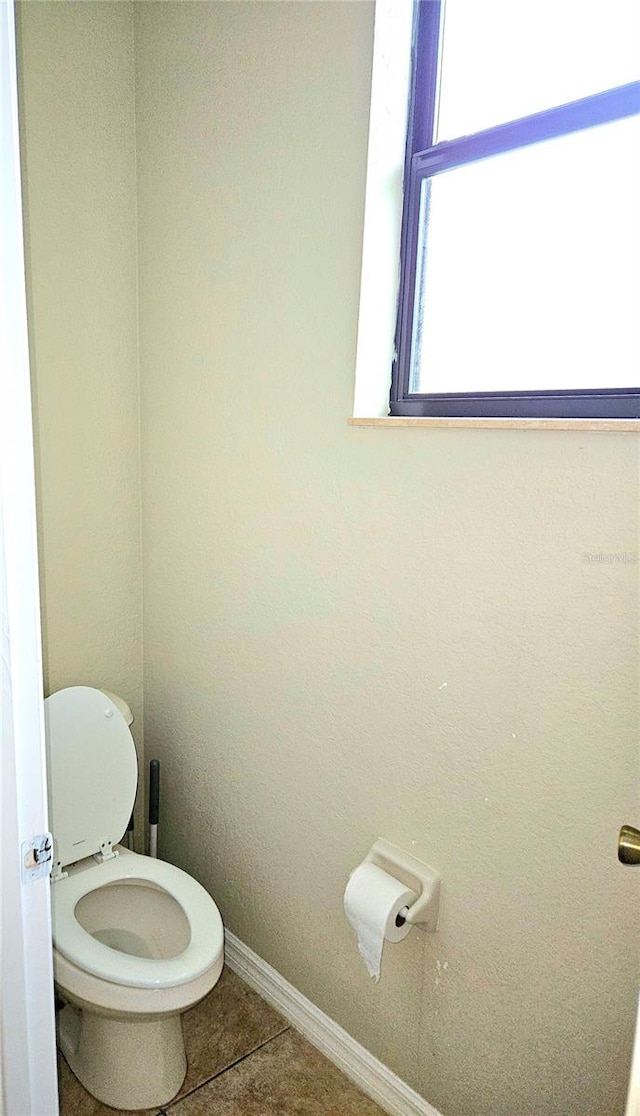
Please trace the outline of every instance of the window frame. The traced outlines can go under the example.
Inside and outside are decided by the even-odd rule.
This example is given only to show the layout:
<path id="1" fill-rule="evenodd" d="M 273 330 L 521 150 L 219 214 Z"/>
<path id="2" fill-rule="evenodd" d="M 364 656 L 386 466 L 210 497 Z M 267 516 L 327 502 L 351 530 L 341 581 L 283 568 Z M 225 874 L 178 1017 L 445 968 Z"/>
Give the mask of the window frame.
<path id="1" fill-rule="evenodd" d="M 413 324 L 419 243 L 420 200 L 423 182 L 445 171 L 503 153 L 640 113 L 640 82 L 630 83 L 455 139 L 434 143 L 444 18 L 444 0 L 415 0 L 411 52 L 411 70 L 404 175 L 404 192 L 401 227 L 400 277 L 389 414 L 400 417 L 523 418 L 640 418 L 640 388 L 571 389 L 567 390 L 429 393 L 410 392 Z"/>

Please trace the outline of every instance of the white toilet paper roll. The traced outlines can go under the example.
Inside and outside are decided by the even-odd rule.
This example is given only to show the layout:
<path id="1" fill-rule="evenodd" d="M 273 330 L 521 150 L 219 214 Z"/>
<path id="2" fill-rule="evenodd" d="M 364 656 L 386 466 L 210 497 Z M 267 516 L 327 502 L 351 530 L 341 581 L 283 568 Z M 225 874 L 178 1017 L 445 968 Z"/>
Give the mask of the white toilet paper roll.
<path id="1" fill-rule="evenodd" d="M 415 892 L 373 863 L 365 862 L 352 872 L 345 891 L 344 900 L 345 913 L 357 936 L 359 951 L 364 960 L 370 975 L 379 981 L 383 944 L 385 940 L 395 943 L 405 939 L 411 927 L 406 921 L 400 926 L 396 926 L 396 919 L 403 907 L 409 907 L 416 899 Z"/>

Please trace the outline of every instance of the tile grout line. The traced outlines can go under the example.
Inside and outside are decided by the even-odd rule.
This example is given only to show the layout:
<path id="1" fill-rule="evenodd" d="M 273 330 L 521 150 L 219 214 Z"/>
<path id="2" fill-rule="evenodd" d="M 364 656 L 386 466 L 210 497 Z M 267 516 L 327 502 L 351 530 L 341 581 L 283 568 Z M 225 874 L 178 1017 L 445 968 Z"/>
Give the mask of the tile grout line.
<path id="1" fill-rule="evenodd" d="M 291 1025 L 287 1024 L 279 1031 L 265 1040 L 218 1071 L 167 1105 L 166 1108 L 172 1112 L 177 1109 L 181 1102 L 191 1096 L 200 1089 L 223 1075 L 230 1070 L 234 1068 L 273 1041 L 291 1029 Z M 168 1111 L 157 1114 L 159 1116 L 171 1116 Z"/>

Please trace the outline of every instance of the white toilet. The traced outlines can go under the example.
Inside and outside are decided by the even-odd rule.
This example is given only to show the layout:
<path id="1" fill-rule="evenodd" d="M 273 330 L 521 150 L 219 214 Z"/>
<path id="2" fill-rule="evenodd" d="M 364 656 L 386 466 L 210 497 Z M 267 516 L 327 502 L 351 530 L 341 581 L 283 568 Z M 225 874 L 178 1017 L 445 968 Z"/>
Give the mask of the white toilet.
<path id="1" fill-rule="evenodd" d="M 54 870 L 52 874 L 52 908 L 54 975 L 59 995 L 66 1004 L 59 1016 L 59 1045 L 74 1073 L 90 1093 L 107 1105 L 124 1110 L 161 1107 L 178 1093 L 187 1069 L 180 1015 L 210 991 L 222 971 L 224 933 L 220 913 L 208 893 L 188 874 L 170 864 L 114 846 L 123 837 L 133 808 L 137 781 L 137 758 L 129 726 L 134 718 L 122 699 L 90 687 L 73 687 L 54 693 L 44 703 L 49 772 L 49 820 L 54 839 Z"/>

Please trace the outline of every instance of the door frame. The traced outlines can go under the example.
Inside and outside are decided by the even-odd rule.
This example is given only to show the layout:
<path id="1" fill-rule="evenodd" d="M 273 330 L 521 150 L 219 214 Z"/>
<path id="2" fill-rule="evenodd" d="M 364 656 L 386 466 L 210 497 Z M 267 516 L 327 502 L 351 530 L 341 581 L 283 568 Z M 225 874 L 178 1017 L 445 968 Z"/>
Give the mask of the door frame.
<path id="1" fill-rule="evenodd" d="M 0 862 L 2 867 L 0 897 L 0 1116 L 58 1116 L 49 877 L 23 880 L 21 844 L 48 831 L 33 448 L 23 238 L 17 92 L 14 0 L 0 0 L 0 812 Z"/>

